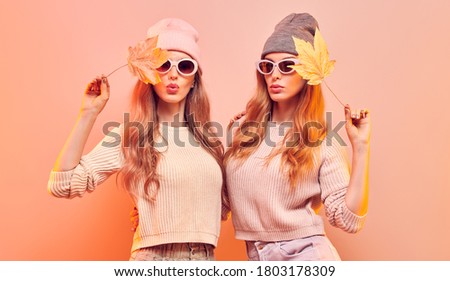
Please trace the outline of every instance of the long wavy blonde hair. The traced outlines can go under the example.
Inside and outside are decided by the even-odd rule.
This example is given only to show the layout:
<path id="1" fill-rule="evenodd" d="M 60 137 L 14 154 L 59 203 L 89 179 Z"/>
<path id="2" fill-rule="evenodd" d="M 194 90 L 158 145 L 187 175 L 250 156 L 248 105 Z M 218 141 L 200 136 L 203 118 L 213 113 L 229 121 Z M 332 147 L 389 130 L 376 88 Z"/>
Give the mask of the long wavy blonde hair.
<path id="1" fill-rule="evenodd" d="M 156 169 L 161 157 L 161 153 L 153 146 L 160 136 L 161 137 L 157 112 L 157 107 L 158 97 L 155 93 L 153 87 L 138 80 L 135 86 L 131 97 L 130 122 L 134 122 L 139 125 L 124 129 L 124 133 L 122 145 L 122 150 L 124 157 L 124 164 L 119 172 L 122 184 L 128 190 L 134 188 L 139 185 L 143 184 L 146 192 L 154 200 L 160 187 L 159 176 Z M 213 156 L 222 169 L 223 181 L 225 183 L 223 160 L 224 148 L 214 133 L 203 128 L 210 120 L 210 104 L 199 73 L 196 73 L 194 87 L 192 87 L 186 97 L 185 110 L 185 114 L 184 118 L 187 124 L 189 130 L 204 149 Z M 143 127 L 144 135 L 138 127 Z"/>
<path id="2" fill-rule="evenodd" d="M 314 160 L 315 154 L 319 152 L 318 146 L 325 137 L 327 132 L 324 116 L 324 100 L 320 85 L 313 86 L 306 84 L 300 91 L 297 105 L 295 109 L 293 120 L 293 125 L 286 133 L 283 140 L 283 145 L 273 150 L 266 160 L 268 164 L 275 156 L 281 154 L 281 171 L 285 171 L 285 167 L 288 167 L 287 172 L 291 188 L 294 188 L 304 175 L 313 168 L 315 164 Z M 226 165 L 231 158 L 237 160 L 241 163 L 249 157 L 258 147 L 266 134 L 267 126 L 273 107 L 273 102 L 270 97 L 267 89 L 267 85 L 263 75 L 256 71 L 257 79 L 257 83 L 256 92 L 252 99 L 248 102 L 246 108 L 245 121 L 241 123 L 239 127 L 234 134 L 230 149 L 225 154 L 224 162 Z M 311 126 L 316 129 L 310 130 Z"/>

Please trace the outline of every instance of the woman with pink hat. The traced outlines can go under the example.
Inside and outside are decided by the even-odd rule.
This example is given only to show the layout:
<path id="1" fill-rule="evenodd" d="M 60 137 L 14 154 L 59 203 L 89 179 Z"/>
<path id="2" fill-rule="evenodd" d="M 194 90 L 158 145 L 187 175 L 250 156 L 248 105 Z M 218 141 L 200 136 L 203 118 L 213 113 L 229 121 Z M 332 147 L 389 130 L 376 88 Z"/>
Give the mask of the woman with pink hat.
<path id="1" fill-rule="evenodd" d="M 130 260 L 213 260 L 220 230 L 221 216 L 221 194 L 224 183 L 222 162 L 223 148 L 218 142 L 215 135 L 202 127 L 210 120 L 210 106 L 203 82 L 197 31 L 188 23 L 180 19 L 171 18 L 160 21 L 148 29 L 147 38 L 157 38 L 157 47 L 167 52 L 167 59 L 153 72 L 159 76 L 160 82 L 154 85 L 138 80 L 132 93 L 130 115 L 120 127 L 113 129 L 88 155 L 81 154 L 96 119 L 108 101 L 110 89 L 106 76 L 98 77 L 88 84 L 77 121 L 58 157 L 49 179 L 48 190 L 54 196 L 64 198 L 80 197 L 94 190 L 112 174 L 116 173 L 132 199 L 139 212 L 140 222 L 134 234 Z"/>

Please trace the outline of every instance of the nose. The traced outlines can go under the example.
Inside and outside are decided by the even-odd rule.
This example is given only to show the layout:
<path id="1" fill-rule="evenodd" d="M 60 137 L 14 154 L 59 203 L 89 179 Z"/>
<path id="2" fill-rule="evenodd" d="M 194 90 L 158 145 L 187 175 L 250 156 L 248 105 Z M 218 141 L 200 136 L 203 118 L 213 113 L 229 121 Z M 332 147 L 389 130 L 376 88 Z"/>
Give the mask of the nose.
<path id="1" fill-rule="evenodd" d="M 176 79 L 178 76 L 178 72 L 176 66 L 172 65 L 172 66 L 168 73 L 169 77 L 169 79 Z"/>
<path id="2" fill-rule="evenodd" d="M 279 70 L 278 66 L 274 66 L 273 72 L 272 72 L 271 76 L 273 80 L 279 80 L 281 77 L 281 72 Z"/>

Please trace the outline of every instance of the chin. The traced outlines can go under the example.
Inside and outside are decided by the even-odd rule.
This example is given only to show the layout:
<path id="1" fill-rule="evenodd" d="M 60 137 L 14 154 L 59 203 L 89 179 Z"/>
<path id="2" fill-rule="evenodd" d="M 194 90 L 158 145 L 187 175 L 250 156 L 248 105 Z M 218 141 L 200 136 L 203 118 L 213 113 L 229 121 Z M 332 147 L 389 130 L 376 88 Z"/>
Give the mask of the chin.
<path id="1" fill-rule="evenodd" d="M 182 102 L 186 97 L 188 95 L 183 95 L 179 93 L 173 94 L 167 94 L 167 93 L 159 97 L 162 101 L 169 104 L 178 103 Z"/>
<path id="2" fill-rule="evenodd" d="M 284 93 L 272 94 L 269 93 L 269 96 L 273 102 L 284 102 L 282 103 L 288 102 L 292 102 L 294 103 L 298 102 L 299 95 L 293 95 Z"/>
<path id="3" fill-rule="evenodd" d="M 170 97 L 165 97 L 162 99 L 160 100 L 162 100 L 166 103 L 172 104 L 174 103 L 178 103 L 182 101 L 183 99 L 179 97 L 175 96 L 168 96 Z"/>
<path id="4" fill-rule="evenodd" d="M 288 99 L 285 95 L 281 94 L 271 94 L 269 95 L 272 101 L 274 102 L 278 102 L 287 101 Z"/>

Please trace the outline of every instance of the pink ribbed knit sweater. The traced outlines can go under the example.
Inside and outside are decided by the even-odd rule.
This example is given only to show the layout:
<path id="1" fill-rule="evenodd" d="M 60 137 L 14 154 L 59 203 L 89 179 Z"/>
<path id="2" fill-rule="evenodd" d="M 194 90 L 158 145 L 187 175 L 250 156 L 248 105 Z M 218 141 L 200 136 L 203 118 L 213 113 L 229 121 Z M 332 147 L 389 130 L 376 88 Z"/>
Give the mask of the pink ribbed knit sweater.
<path id="1" fill-rule="evenodd" d="M 324 234 L 324 227 L 322 218 L 317 213 L 323 202 L 328 220 L 331 224 L 348 232 L 355 232 L 362 228 L 366 216 L 359 216 L 351 212 L 347 207 L 344 199 L 349 181 L 349 167 L 344 148 L 338 143 L 334 141 L 328 145 L 326 141 L 322 142 L 320 149 L 321 155 L 315 159 L 315 168 L 308 173 L 307 178 L 296 185 L 295 190 L 291 190 L 287 176 L 280 171 L 280 155 L 277 155 L 267 166 L 265 159 L 274 148 L 275 144 L 279 145 L 283 138 L 282 126 L 273 124 L 268 129 L 267 137 L 250 157 L 241 166 L 237 160 L 231 160 L 226 168 L 228 192 L 231 205 L 231 213 L 237 239 L 256 241 L 277 241 L 288 240 L 305 237 L 317 234 Z"/>
<path id="2" fill-rule="evenodd" d="M 220 231 L 221 215 L 221 199 L 222 175 L 220 167 L 212 156 L 197 143 L 187 127 L 178 127 L 160 126 L 162 134 L 168 140 L 167 145 L 163 145 L 157 148 L 162 153 L 162 157 L 157 168 L 157 172 L 160 176 L 160 186 L 157 196 L 156 201 L 152 201 L 144 191 L 143 185 L 129 191 L 130 195 L 139 211 L 139 226 L 135 233 L 132 247 L 132 251 L 140 248 L 169 243 L 192 242 L 198 242 L 210 244 L 216 246 Z M 51 171 L 48 187 L 49 192 L 56 197 L 71 198 L 83 196 L 87 192 L 92 192 L 111 175 L 116 172 L 122 167 L 123 157 L 120 144 L 108 145 L 117 141 L 117 136 L 123 135 L 121 127 L 113 130 L 89 153 L 83 156 L 79 164 L 73 170 L 60 172 Z"/>

